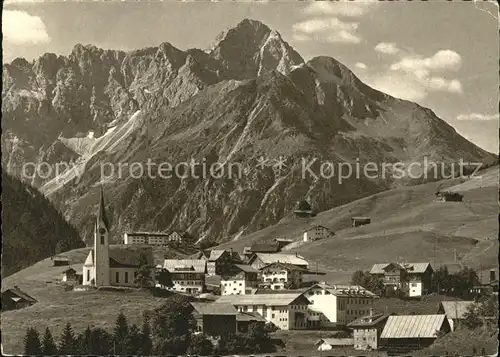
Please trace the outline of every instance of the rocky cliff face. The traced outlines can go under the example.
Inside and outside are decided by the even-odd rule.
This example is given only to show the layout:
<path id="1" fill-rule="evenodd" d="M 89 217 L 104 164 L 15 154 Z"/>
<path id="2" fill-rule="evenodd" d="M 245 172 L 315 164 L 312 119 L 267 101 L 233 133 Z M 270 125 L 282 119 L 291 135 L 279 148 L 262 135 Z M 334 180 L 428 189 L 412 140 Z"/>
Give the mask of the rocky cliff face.
<path id="1" fill-rule="evenodd" d="M 292 211 L 296 201 L 306 198 L 320 211 L 397 185 L 416 183 L 410 179 L 395 180 L 390 176 L 373 178 L 354 174 L 340 182 L 338 172 L 332 176 L 325 163 L 323 168 L 326 178 L 318 177 L 322 162 L 337 163 L 385 163 L 438 160 L 448 164 L 458 161 L 486 161 L 494 158 L 466 140 L 430 110 L 413 103 L 393 98 L 366 86 L 347 68 L 333 58 L 317 57 L 306 63 L 277 32 L 257 21 L 246 20 L 222 33 L 210 50 L 180 50 L 165 42 L 157 47 L 128 52 L 103 50 L 92 46 L 77 45 L 68 57 L 47 54 L 32 63 L 18 59 L 4 66 L 2 164 L 11 174 L 19 175 L 25 162 L 72 162 L 70 169 L 29 179 L 55 202 L 82 231 L 84 237 L 90 239 L 92 214 L 97 202 L 96 184 L 103 184 L 107 193 L 116 240 L 127 229 L 189 230 L 196 237 L 228 240 L 277 222 Z M 193 160 L 199 162 L 188 176 L 185 170 L 170 178 L 158 177 L 158 165 L 165 162 L 173 166 Z M 199 177 L 216 162 L 222 178 Z M 138 170 L 146 168 L 148 160 L 156 166 L 149 175 L 139 175 Z M 118 163 L 130 165 L 118 173 Z M 111 163 L 116 171 L 111 175 Z"/>

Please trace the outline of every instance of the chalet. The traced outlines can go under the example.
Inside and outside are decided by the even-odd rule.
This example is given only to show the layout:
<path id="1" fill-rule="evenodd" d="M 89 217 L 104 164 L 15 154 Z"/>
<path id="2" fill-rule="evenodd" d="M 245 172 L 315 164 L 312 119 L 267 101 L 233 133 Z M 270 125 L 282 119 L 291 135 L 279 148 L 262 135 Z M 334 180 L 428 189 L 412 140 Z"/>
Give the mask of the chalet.
<path id="1" fill-rule="evenodd" d="M 272 254 L 262 253 L 256 253 L 249 259 L 248 264 L 252 265 L 255 269 L 260 270 L 265 266 L 270 264 L 279 262 L 294 265 L 307 269 L 309 264 L 306 259 L 300 256 L 296 252 L 295 254 L 277 253 Z"/>
<path id="2" fill-rule="evenodd" d="M 257 288 L 258 282 L 258 271 L 249 265 L 239 264 L 234 264 L 225 270 L 221 276 L 220 283 L 220 287 L 221 295 L 243 295 L 252 293 L 252 290 Z"/>
<path id="3" fill-rule="evenodd" d="M 315 346 L 316 346 L 318 351 L 327 351 L 331 350 L 335 348 L 345 347 L 349 347 L 353 346 L 354 342 L 353 338 L 323 338 L 315 342 Z"/>
<path id="4" fill-rule="evenodd" d="M 1 293 L 2 311 L 18 309 L 24 308 L 36 304 L 37 300 L 21 290 L 17 285 L 12 288 L 6 290 Z"/>
<path id="5" fill-rule="evenodd" d="M 374 301 L 378 296 L 366 289 L 360 286 L 338 285 L 328 284 L 323 282 L 314 285 L 302 292 L 302 295 L 309 301 L 308 312 L 308 325 L 312 327 L 317 326 L 329 327 L 344 326 L 362 316 L 367 315 L 373 307 Z"/>
<path id="6" fill-rule="evenodd" d="M 57 256 L 52 258 L 53 264 L 53 266 L 68 266 L 70 265 L 70 261 L 68 257 L 61 256 Z"/>
<path id="7" fill-rule="evenodd" d="M 441 202 L 462 202 L 464 196 L 456 192 L 443 191 L 439 191 L 435 193 L 436 197 L 436 201 Z"/>
<path id="8" fill-rule="evenodd" d="M 300 237 L 303 242 L 310 242 L 322 239 L 326 239 L 331 238 L 335 235 L 333 231 L 332 231 L 328 228 L 320 225 L 316 225 L 307 229 L 302 232 L 302 236 Z"/>
<path id="9" fill-rule="evenodd" d="M 370 313 L 355 320 L 346 326 L 353 330 L 354 348 L 358 350 L 377 350 L 380 346 L 380 336 L 387 320 L 392 314 L 382 313 L 374 313 L 372 308 L 370 309 Z"/>
<path id="10" fill-rule="evenodd" d="M 247 332 L 249 330 L 249 326 L 252 324 L 256 324 L 265 325 L 266 323 L 266 319 L 257 312 L 238 312 L 238 315 L 236 316 L 237 330 L 238 332 L 243 333 Z"/>
<path id="11" fill-rule="evenodd" d="M 193 308 L 193 315 L 196 321 L 196 331 L 201 332 L 209 336 L 227 336 L 236 334 L 237 322 L 236 318 L 239 312 L 230 304 L 218 304 L 212 303 L 192 302 L 191 305 Z"/>
<path id="12" fill-rule="evenodd" d="M 206 261 L 195 259 L 165 259 L 163 268 L 169 272 L 174 286 L 167 289 L 190 294 L 198 294 L 203 292 L 205 288 L 205 275 L 207 271 L 207 266 Z"/>
<path id="13" fill-rule="evenodd" d="M 308 300 L 303 297 L 299 291 L 295 293 L 279 294 L 264 294 L 242 295 L 229 295 L 221 296 L 214 304 L 224 303 L 233 305 L 239 312 L 256 312 L 281 330 L 290 330 L 303 329 L 307 328 L 307 312 Z"/>
<path id="14" fill-rule="evenodd" d="M 395 351 L 402 353 L 416 350 L 430 346 L 435 341 L 439 334 L 445 334 L 451 331 L 448 320 L 443 313 L 438 315 L 405 315 L 389 316 L 381 334 L 381 344 L 389 351 Z"/>
<path id="15" fill-rule="evenodd" d="M 242 262 L 241 258 L 238 253 L 235 252 L 231 249 L 227 250 L 215 250 L 201 251 L 196 255 L 196 259 L 203 260 L 207 262 L 207 275 L 221 275 L 226 269 L 231 267 L 234 264 L 241 264 Z"/>
<path id="16" fill-rule="evenodd" d="M 280 250 L 280 252 L 282 248 L 290 244 L 295 241 L 291 238 L 275 238 L 274 241 L 277 242 Z"/>
<path id="17" fill-rule="evenodd" d="M 384 263 L 382 264 L 374 264 L 370 271 L 371 275 L 381 278 L 386 289 L 400 289 L 406 296 L 413 297 L 419 297 L 428 293 L 429 291 L 432 277 L 433 269 L 430 263 Z"/>
<path id="18" fill-rule="evenodd" d="M 469 306 L 476 304 L 474 301 L 442 301 L 438 309 L 437 314 L 445 314 L 449 324 L 452 331 L 456 329 L 461 320 L 463 320 Z"/>
<path id="19" fill-rule="evenodd" d="M 292 264 L 287 263 L 275 262 L 265 266 L 260 270 L 261 274 L 261 282 L 259 285 L 260 288 L 276 290 L 291 289 L 297 289 L 301 287 L 302 283 L 302 274 L 308 270 Z"/>
<path id="20" fill-rule="evenodd" d="M 315 215 L 313 212 L 311 205 L 306 200 L 302 200 L 297 202 L 296 207 L 294 211 L 295 216 L 301 218 L 313 217 Z"/>
<path id="21" fill-rule="evenodd" d="M 364 217 L 359 216 L 355 217 L 352 217 L 351 219 L 352 223 L 352 227 L 358 227 L 364 225 L 370 224 L 371 222 L 371 218 L 369 217 Z"/>
<path id="22" fill-rule="evenodd" d="M 72 268 L 68 268 L 63 272 L 61 281 L 64 282 L 69 282 L 77 284 L 82 284 L 83 280 L 83 275 Z"/>
<path id="23" fill-rule="evenodd" d="M 498 295 L 499 287 L 499 281 L 496 277 L 496 270 L 492 268 L 489 272 L 489 277 L 483 280 L 481 275 L 480 280 L 480 284 L 472 287 L 470 293 L 477 296 L 481 296 Z"/>

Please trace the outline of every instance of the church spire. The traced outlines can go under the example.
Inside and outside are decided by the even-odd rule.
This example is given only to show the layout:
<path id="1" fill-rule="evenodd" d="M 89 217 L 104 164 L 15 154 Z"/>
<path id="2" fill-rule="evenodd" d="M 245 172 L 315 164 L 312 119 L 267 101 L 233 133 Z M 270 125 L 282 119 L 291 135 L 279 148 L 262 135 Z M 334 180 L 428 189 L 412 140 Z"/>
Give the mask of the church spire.
<path id="1" fill-rule="evenodd" d="M 102 185 L 101 184 L 100 191 L 100 199 L 98 215 L 98 222 L 102 222 L 107 230 L 109 231 L 109 222 L 108 220 L 105 212 L 104 197 Z"/>

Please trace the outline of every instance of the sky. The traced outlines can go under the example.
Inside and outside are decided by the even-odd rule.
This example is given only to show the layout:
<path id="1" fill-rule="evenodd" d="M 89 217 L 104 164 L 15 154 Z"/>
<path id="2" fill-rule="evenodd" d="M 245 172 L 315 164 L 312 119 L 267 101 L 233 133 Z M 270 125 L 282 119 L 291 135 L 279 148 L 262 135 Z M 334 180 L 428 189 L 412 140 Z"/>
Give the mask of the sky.
<path id="1" fill-rule="evenodd" d="M 443 2 L 439 1 L 393 2 L 359 1 L 346 3 L 342 1 L 328 2 L 285 1 L 237 2 L 223 1 L 215 2 L 193 1 L 133 2 L 125 1 L 57 2 L 6 0 L 2 15 L 3 48 L 4 64 L 22 56 L 30 61 L 47 52 L 68 55 L 76 43 L 96 45 L 101 48 L 131 50 L 168 42 L 181 49 L 210 47 L 219 32 L 235 25 L 245 18 L 258 20 L 281 33 L 283 39 L 289 43 L 307 60 L 320 55 L 333 57 L 347 66 L 366 84 L 396 97 L 413 101 L 432 110 L 451 125 L 462 135 L 482 148 L 495 153 L 499 152 L 499 33 L 498 6 L 493 2 Z"/>

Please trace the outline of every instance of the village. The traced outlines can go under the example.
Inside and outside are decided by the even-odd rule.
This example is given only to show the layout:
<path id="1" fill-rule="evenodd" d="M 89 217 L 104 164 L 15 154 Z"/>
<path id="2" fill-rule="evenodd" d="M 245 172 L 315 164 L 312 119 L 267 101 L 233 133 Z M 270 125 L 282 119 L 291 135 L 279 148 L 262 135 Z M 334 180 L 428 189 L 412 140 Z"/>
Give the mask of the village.
<path id="1" fill-rule="evenodd" d="M 362 351 L 389 351 L 406 352 L 430 346 L 436 339 L 453 331 L 477 302 L 478 298 L 498 294 L 498 278 L 495 270 L 491 270 L 488 282 L 470 287 L 466 293 L 468 300 L 461 299 L 442 301 L 434 314 L 399 314 L 375 309 L 378 298 L 389 297 L 417 301 L 435 292 L 434 278 L 436 270 L 430 262 L 405 262 L 387 261 L 374 264 L 368 272 L 360 269 L 349 284 L 334 284 L 324 280 L 325 274 L 299 254 L 288 251 L 286 247 L 327 239 L 335 239 L 335 233 L 326 227 L 318 225 L 303 231 L 299 237 L 276 238 L 267 243 L 256 243 L 238 252 L 231 249 L 202 249 L 189 257 L 178 259 L 164 259 L 163 264 L 154 264 L 153 247 L 180 246 L 189 238 L 180 232 L 124 232 L 121 246 L 129 249 L 117 249 L 111 244 L 109 227 L 102 189 L 94 233 L 94 245 L 88 254 L 81 271 L 74 270 L 69 261 L 61 255 L 52 258 L 54 266 L 68 266 L 60 280 L 77 291 L 136 289 L 152 289 L 189 298 L 193 316 L 196 321 L 196 333 L 218 339 L 249 331 L 252 325 L 260 325 L 274 331 L 328 331 L 334 336 L 311 341 L 311 350 L 326 351 L 341 348 L 349 348 Z M 38 300 L 16 286 L 1 293 L 3 310 L 23 308 L 35 304 Z M 314 214 L 306 202 L 299 202 L 295 214 L 302 217 Z M 370 224 L 370 217 L 352 217 L 352 228 Z M 445 194 L 436 194 L 438 200 L 446 201 Z M 446 287 L 438 287 L 438 292 L 445 292 Z M 455 201 L 457 195 L 450 198 Z"/>

